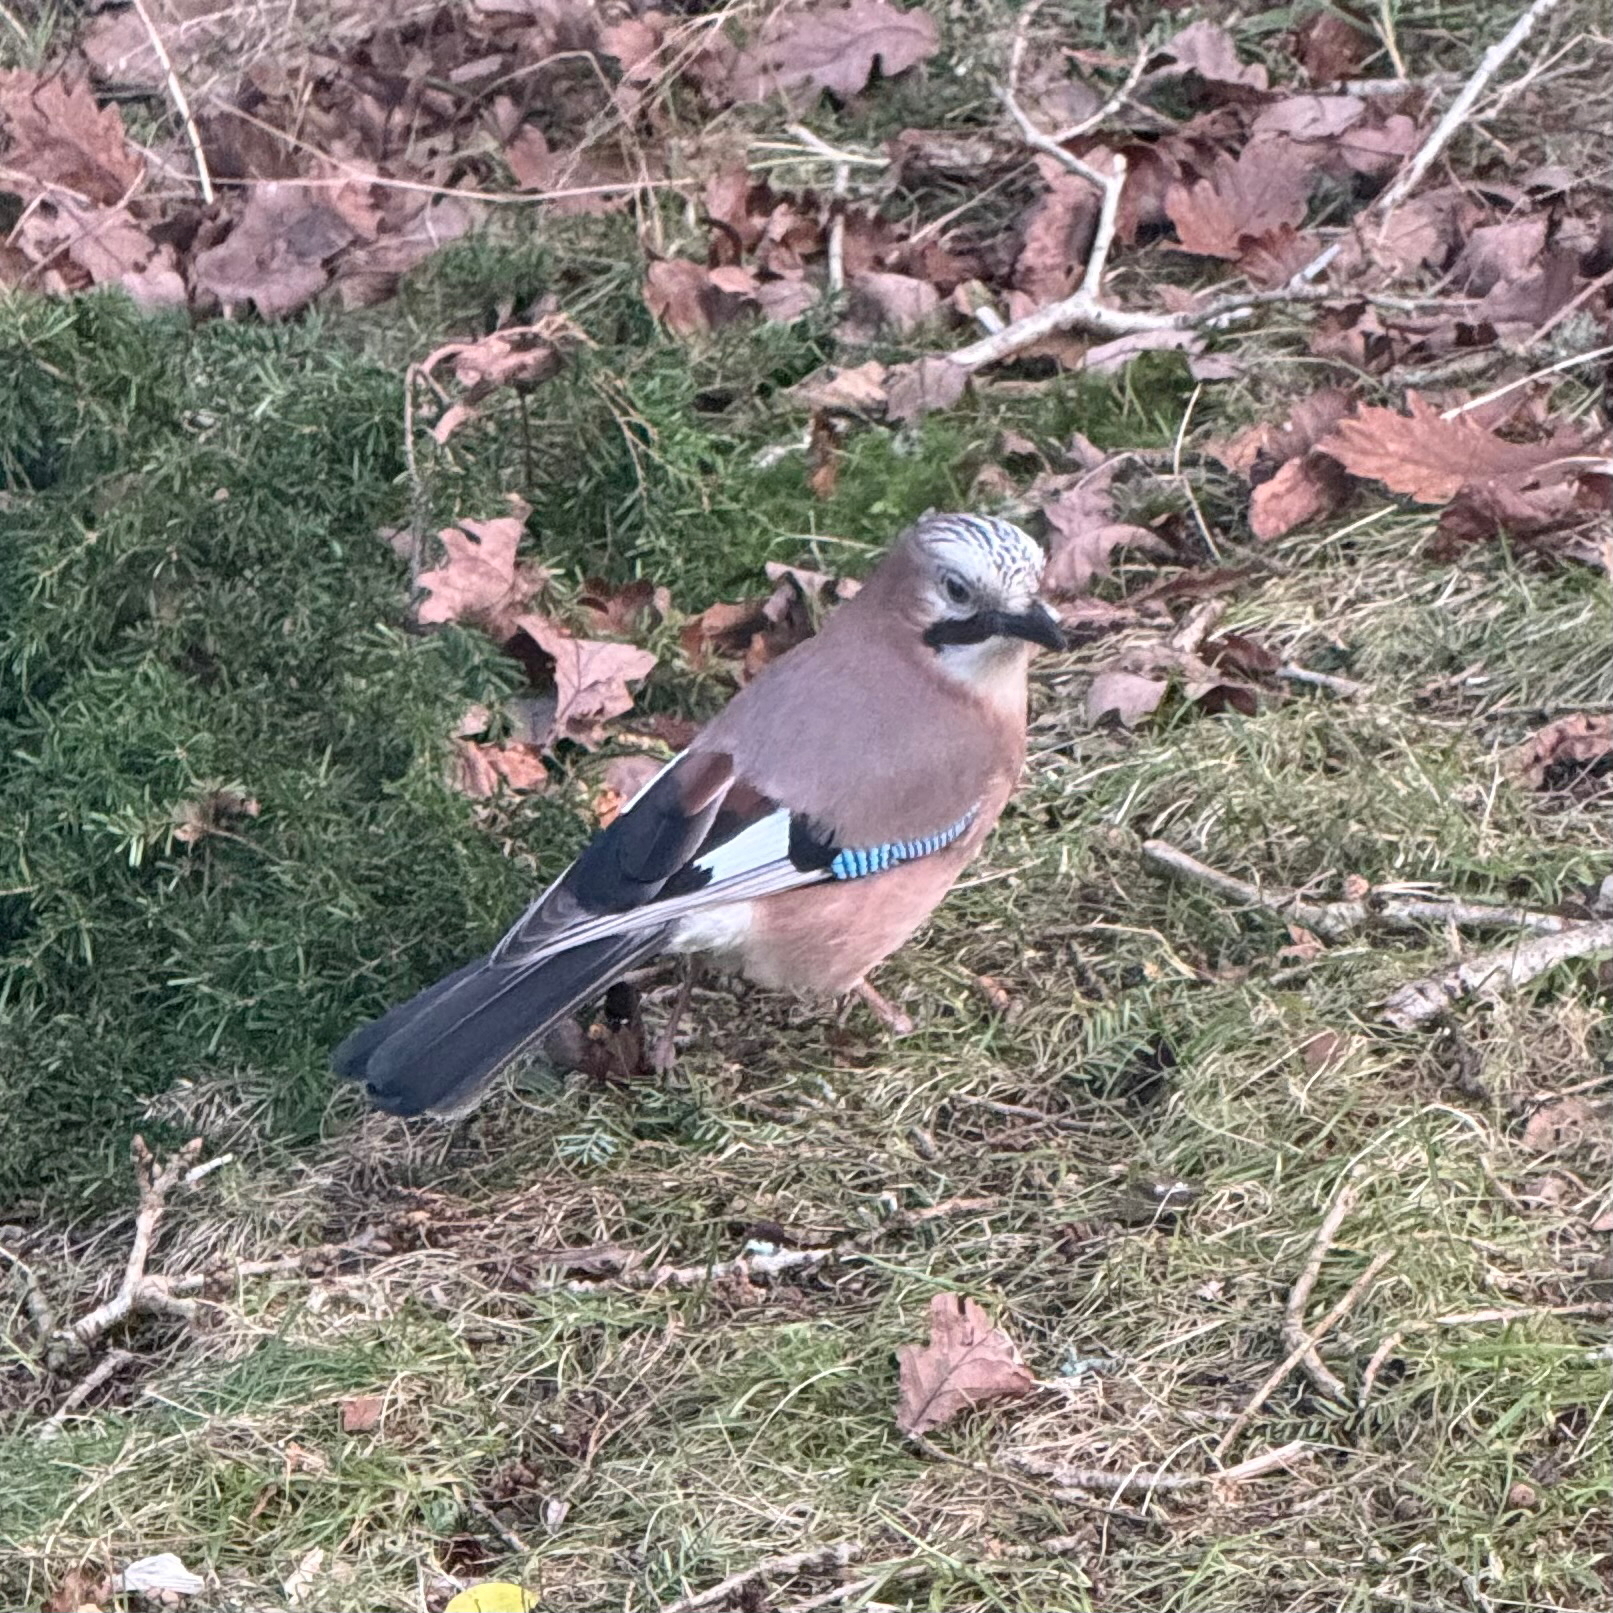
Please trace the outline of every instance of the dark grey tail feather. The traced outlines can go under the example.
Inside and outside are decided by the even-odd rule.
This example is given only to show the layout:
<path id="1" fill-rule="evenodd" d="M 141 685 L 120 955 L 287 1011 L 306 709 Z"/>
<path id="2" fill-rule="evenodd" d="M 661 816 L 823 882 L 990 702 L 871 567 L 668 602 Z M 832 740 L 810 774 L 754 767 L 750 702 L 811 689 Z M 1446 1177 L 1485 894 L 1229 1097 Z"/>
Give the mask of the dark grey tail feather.
<path id="1" fill-rule="evenodd" d="M 477 959 L 347 1037 L 332 1056 L 336 1073 L 364 1084 L 373 1103 L 399 1115 L 460 1114 L 473 1106 L 501 1069 L 575 1007 L 663 946 L 667 931 L 658 930 L 604 938 L 556 954 L 528 969 Z"/>

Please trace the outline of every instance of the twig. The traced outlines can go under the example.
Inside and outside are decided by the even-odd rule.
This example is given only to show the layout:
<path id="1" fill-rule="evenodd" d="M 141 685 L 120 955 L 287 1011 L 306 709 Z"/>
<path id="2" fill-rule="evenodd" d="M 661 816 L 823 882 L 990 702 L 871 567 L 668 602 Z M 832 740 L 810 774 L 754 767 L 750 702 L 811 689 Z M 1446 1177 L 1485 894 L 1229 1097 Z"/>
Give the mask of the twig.
<path id="1" fill-rule="evenodd" d="M 1105 174 L 1071 152 L 1056 139 L 1038 129 L 1009 90 L 1000 88 L 999 96 L 1027 144 L 1049 156 L 1067 170 L 1095 186 L 1101 195 L 1100 214 L 1081 284 L 1075 296 L 1095 303 L 1114 236 L 1119 203 L 1127 172 L 1125 159 L 1117 153 L 1112 158 L 1111 172 Z"/>
<path id="2" fill-rule="evenodd" d="M 467 1493 L 464 1498 L 474 1512 L 483 1519 L 507 1548 L 518 1555 L 526 1556 L 532 1549 L 521 1536 L 502 1522 L 487 1503 L 475 1494 Z"/>
<path id="3" fill-rule="evenodd" d="M 8 1262 L 20 1275 L 23 1285 L 22 1302 L 40 1340 L 47 1340 L 57 1327 L 54 1312 L 39 1283 L 38 1278 L 31 1265 L 6 1246 L 0 1244 L 0 1258 Z"/>
<path id="4" fill-rule="evenodd" d="M 41 1444 L 60 1438 L 68 1417 L 82 1405 L 98 1388 L 135 1358 L 132 1353 L 121 1349 L 115 1349 L 108 1352 L 64 1398 L 60 1406 L 35 1432 L 35 1437 Z"/>
<path id="5" fill-rule="evenodd" d="M 1475 957 L 1397 988 L 1384 1003 L 1380 1017 L 1396 1030 L 1409 1031 L 1441 1016 L 1463 998 L 1480 993 L 1493 994 L 1523 986 L 1563 962 L 1613 948 L 1613 918 L 1570 925 Z"/>
<path id="6" fill-rule="evenodd" d="M 1157 839 L 1144 842 L 1140 852 L 1144 861 L 1169 874 L 1205 886 L 1248 907 L 1263 909 L 1312 931 L 1327 940 L 1337 940 L 1370 924 L 1401 931 L 1416 931 L 1434 923 L 1462 928 L 1509 927 L 1524 929 L 1545 937 L 1571 933 L 1580 926 L 1559 916 L 1515 907 L 1469 902 L 1456 898 L 1405 897 L 1371 892 L 1361 899 L 1319 903 L 1307 902 L 1295 891 L 1282 887 L 1267 890 L 1210 867 L 1168 843 Z"/>
<path id="7" fill-rule="evenodd" d="M 1379 1252 L 1340 1299 L 1308 1334 L 1301 1328 L 1288 1356 L 1273 1369 L 1223 1435 L 1214 1451 L 1218 1457 L 1227 1451 L 1276 1390 L 1303 1360 L 1309 1368 L 1314 1358 L 1315 1347 L 1355 1306 L 1383 1268 L 1393 1258 L 1394 1250 Z M 1340 1388 L 1336 1396 L 1330 1387 L 1323 1390 L 1334 1398 L 1342 1398 L 1343 1385 L 1323 1366 L 1321 1372 Z M 1286 1319 L 1283 1331 L 1285 1342 L 1291 1342 Z M 1312 1382 L 1316 1382 L 1315 1371 L 1311 1369 Z"/>
<path id="8" fill-rule="evenodd" d="M 1139 45 L 1138 54 L 1126 79 L 1094 112 L 1057 132 L 1050 138 L 1061 143 L 1084 135 L 1099 127 L 1125 104 L 1139 83 L 1152 52 L 1148 40 L 1144 39 Z"/>
<path id="9" fill-rule="evenodd" d="M 1296 1440 L 1257 1455 L 1231 1467 L 1210 1473 L 1184 1474 L 1136 1469 L 1125 1472 L 1101 1469 L 1072 1468 L 1023 1455 L 1010 1458 L 1025 1471 L 1051 1479 L 1066 1492 L 1094 1491 L 1118 1496 L 1132 1492 L 1181 1491 L 1208 1485 L 1217 1486 L 1256 1478 L 1287 1466 L 1308 1448 L 1304 1441 Z M 1083 1499 L 1079 1495 L 1054 1490 L 1056 1500 Z"/>
<path id="10" fill-rule="evenodd" d="M 1442 412 L 1440 419 L 1448 420 L 1495 401 L 1523 387 L 1554 374 L 1588 363 L 1613 353 L 1613 345 L 1606 345 L 1587 352 L 1570 356 Z M 1554 321 L 1545 325 L 1530 338 L 1531 347 L 1548 330 Z M 1613 278 L 1613 270 L 1601 280 L 1585 288 L 1587 292 Z"/>
<path id="11" fill-rule="evenodd" d="M 806 1571 L 843 1568 L 862 1554 L 858 1543 L 844 1541 L 832 1546 L 766 1559 L 750 1568 L 730 1576 L 704 1591 L 688 1595 L 662 1607 L 659 1613 L 692 1613 L 721 1604 L 733 1595 L 769 1578 L 790 1577 Z"/>
<path id="12" fill-rule="evenodd" d="M 1613 282 L 1613 268 L 1588 283 L 1570 300 L 1544 321 L 1522 344 L 1523 351 L 1533 351 L 1549 333 L 1586 303 L 1595 294 Z"/>
<path id="13" fill-rule="evenodd" d="M 1388 1334 L 1374 1350 L 1363 1373 L 1357 1403 L 1361 1408 L 1366 1405 L 1382 1367 L 1392 1353 L 1402 1344 L 1407 1333 L 1445 1327 L 1513 1322 L 1543 1316 L 1566 1316 L 1579 1315 L 1603 1318 L 1613 1314 L 1613 1305 L 1604 1300 L 1560 1305 L 1501 1307 L 1407 1322 Z"/>
<path id="14" fill-rule="evenodd" d="M 1439 122 L 1396 180 L 1374 204 L 1384 228 L 1395 210 L 1416 188 L 1457 129 L 1465 120 L 1490 80 L 1542 19 L 1559 4 L 1561 0 L 1534 0 L 1503 39 L 1487 49 L 1479 64 Z"/>
<path id="15" fill-rule="evenodd" d="M 133 9 L 141 22 L 153 51 L 164 74 L 170 98 L 181 118 L 192 153 L 204 204 L 211 206 L 214 200 L 214 190 L 209 168 L 197 126 L 184 90 L 144 0 L 132 0 Z"/>
<path id="16" fill-rule="evenodd" d="M 810 1613 L 814 1610 L 844 1602 L 879 1585 L 885 1576 L 876 1574 L 843 1583 L 806 1599 L 790 1604 L 782 1613 Z"/>
<path id="17" fill-rule="evenodd" d="M 139 1312 L 168 1313 L 187 1319 L 194 1315 L 194 1303 L 173 1296 L 167 1279 L 146 1274 L 146 1267 L 170 1192 L 194 1165 L 203 1145 L 201 1137 L 188 1143 L 159 1169 L 143 1138 L 136 1136 L 130 1148 L 140 1194 L 131 1249 L 120 1288 L 108 1301 L 56 1333 L 53 1343 L 55 1354 L 88 1347 L 124 1318 Z"/>
<path id="18" fill-rule="evenodd" d="M 681 1267 L 666 1265 L 628 1269 L 613 1277 L 597 1279 L 564 1279 L 534 1286 L 532 1292 L 559 1292 L 588 1295 L 619 1288 L 634 1290 L 701 1287 L 737 1276 L 748 1278 L 777 1276 L 785 1272 L 813 1266 L 835 1259 L 840 1252 L 831 1246 L 804 1250 L 785 1250 L 772 1253 L 741 1256 L 733 1260 Z"/>
<path id="19" fill-rule="evenodd" d="M 1284 680 L 1323 689 L 1342 699 L 1352 699 L 1361 698 L 1369 692 L 1367 685 L 1331 674 L 1316 672 L 1292 663 L 1284 663 L 1276 669 L 1275 675 Z"/>

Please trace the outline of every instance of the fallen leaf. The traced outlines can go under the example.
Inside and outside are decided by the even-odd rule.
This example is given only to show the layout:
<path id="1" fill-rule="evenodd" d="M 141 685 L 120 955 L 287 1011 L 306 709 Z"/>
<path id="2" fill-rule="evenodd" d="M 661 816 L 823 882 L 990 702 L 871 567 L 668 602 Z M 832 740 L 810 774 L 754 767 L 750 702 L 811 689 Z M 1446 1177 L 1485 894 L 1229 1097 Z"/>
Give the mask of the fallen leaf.
<path id="1" fill-rule="evenodd" d="M 1095 725 L 1110 717 L 1116 718 L 1123 727 L 1133 727 L 1157 710 L 1169 687 L 1168 682 L 1123 671 L 1105 671 L 1095 676 L 1087 692 L 1085 711 L 1088 724 Z"/>
<path id="2" fill-rule="evenodd" d="M 1299 1045 L 1299 1051 L 1307 1073 L 1313 1075 L 1324 1072 L 1339 1063 L 1347 1050 L 1344 1038 L 1334 1031 L 1325 1029 L 1315 1032 Z"/>
<path id="3" fill-rule="evenodd" d="M 551 743 L 566 738 L 591 749 L 603 740 L 606 720 L 631 710 L 635 698 L 628 684 L 646 677 L 658 663 L 655 655 L 631 645 L 576 637 L 546 617 L 530 613 L 518 617 L 515 624 L 553 660 L 557 699 Z"/>
<path id="4" fill-rule="evenodd" d="M 1535 1109 L 1526 1122 L 1520 1137 L 1521 1145 L 1532 1153 L 1551 1153 L 1588 1144 L 1607 1144 L 1610 1136 L 1608 1118 L 1603 1109 L 1583 1097 L 1569 1096 L 1550 1100 Z"/>
<path id="5" fill-rule="evenodd" d="M 1036 1379 L 1022 1363 L 1012 1339 L 994 1325 L 975 1300 L 941 1292 L 932 1298 L 929 1309 L 930 1341 L 926 1346 L 908 1345 L 898 1350 L 900 1389 L 895 1423 L 906 1434 L 921 1435 L 940 1426 L 968 1407 L 1027 1394 L 1036 1387 Z"/>
<path id="6" fill-rule="evenodd" d="M 1438 536 L 1429 551 L 1433 558 L 1450 559 L 1465 545 L 1503 536 L 1519 545 L 1550 550 L 1595 564 L 1604 563 L 1605 551 L 1593 543 L 1575 545 L 1575 534 L 1606 530 L 1608 512 L 1613 506 L 1613 480 L 1604 474 L 1575 474 L 1573 465 L 1555 468 L 1549 465 L 1538 471 L 1501 476 L 1463 486 L 1440 516 Z"/>
<path id="7" fill-rule="evenodd" d="M 1251 532 L 1259 539 L 1272 540 L 1331 513 L 1342 503 L 1348 491 L 1348 479 L 1338 463 L 1324 454 L 1310 453 L 1283 463 L 1272 476 L 1252 488 L 1249 517 Z"/>
<path id="8" fill-rule="evenodd" d="M 657 260 L 649 265 L 643 289 L 644 299 L 652 314 L 676 334 L 687 335 L 721 328 L 734 322 L 756 304 L 754 281 L 747 271 L 739 271 L 741 279 L 722 269 L 713 270 L 691 260 L 675 258 Z"/>
<path id="9" fill-rule="evenodd" d="M 114 1582 L 98 1567 L 85 1564 L 68 1570 L 58 1586 L 41 1604 L 41 1613 L 101 1613 L 101 1604 L 116 1594 Z"/>
<path id="10" fill-rule="evenodd" d="M 511 497 L 512 515 L 482 520 L 466 519 L 437 533 L 447 558 L 443 565 L 420 573 L 418 582 L 430 595 L 416 608 L 416 620 L 423 625 L 466 623 L 479 626 L 501 644 L 516 634 L 519 615 L 547 584 L 552 574 L 544 567 L 515 558 L 530 508 L 519 498 Z"/>
<path id="11" fill-rule="evenodd" d="M 196 285 L 227 308 L 252 304 L 263 319 L 280 319 L 306 306 L 331 280 L 331 261 L 360 237 L 357 230 L 318 190 L 298 185 L 266 183 L 251 190 L 245 208 L 224 242 L 197 253 L 193 266 Z"/>
<path id="12" fill-rule="evenodd" d="M 1327 947 L 1314 933 L 1298 925 L 1290 923 L 1287 927 L 1290 939 L 1289 944 L 1279 949 L 1277 955 L 1279 959 L 1291 958 L 1303 962 L 1312 961 L 1325 953 Z"/>
<path id="13" fill-rule="evenodd" d="M 1484 296 L 1502 282 L 1519 280 L 1532 268 L 1545 250 L 1549 220 L 1543 213 L 1476 228 L 1470 233 L 1451 272 L 1455 288 L 1476 296 Z"/>
<path id="14" fill-rule="evenodd" d="M 1520 780 L 1533 789 L 1559 789 L 1595 771 L 1613 774 L 1613 715 L 1579 713 L 1560 718 L 1542 727 L 1508 757 L 1510 769 Z"/>
<path id="15" fill-rule="evenodd" d="M 385 1402 L 382 1395 L 371 1394 L 350 1397 L 341 1401 L 339 1410 L 341 1431 L 347 1434 L 367 1433 L 376 1429 L 380 1423 Z"/>
<path id="16" fill-rule="evenodd" d="M 876 359 L 856 366 L 830 366 L 815 372 L 786 390 L 785 396 L 792 402 L 815 412 L 835 411 L 861 415 L 878 415 L 886 405 L 887 367 Z"/>
<path id="17" fill-rule="evenodd" d="M 578 596 L 578 605 L 595 631 L 626 637 L 630 637 L 664 620 L 673 608 L 669 590 L 640 577 L 617 588 L 601 578 L 588 578 Z"/>
<path id="18" fill-rule="evenodd" d="M 1021 245 L 1013 270 L 1013 284 L 1040 305 L 1063 299 L 1074 291 L 1094 235 L 1099 209 L 1098 195 L 1091 183 L 1071 173 L 1043 156 L 1036 159 L 1047 187 L 1024 221 Z"/>
<path id="19" fill-rule="evenodd" d="M 969 385 L 970 371 L 942 355 L 927 357 L 891 368 L 888 373 L 886 387 L 886 417 L 894 422 L 909 422 L 923 417 L 927 413 L 951 407 L 962 397 Z"/>
<path id="20" fill-rule="evenodd" d="M 494 332 L 460 349 L 452 358 L 455 379 L 463 386 L 476 390 L 536 384 L 557 374 L 562 364 L 561 352 L 554 339 L 554 327 L 547 331 L 525 328 Z"/>
<path id="21" fill-rule="evenodd" d="M 1353 77 L 1375 47 L 1370 35 L 1339 11 L 1329 6 L 1316 11 L 1294 31 L 1295 56 L 1312 83 L 1332 83 Z"/>
<path id="22" fill-rule="evenodd" d="M 1179 247 L 1186 252 L 1236 261 L 1254 243 L 1285 226 L 1296 229 L 1304 220 L 1309 190 L 1310 163 L 1287 141 L 1264 141 L 1247 146 L 1236 160 L 1220 155 L 1205 178 L 1172 186 L 1165 196 L 1165 210 L 1177 232 Z"/>
<path id="23" fill-rule="evenodd" d="M 852 0 L 842 5 L 784 5 L 772 10 L 754 40 L 736 59 L 726 88 L 736 101 L 763 101 L 775 93 L 801 100 L 826 90 L 842 99 L 856 94 L 866 86 L 876 67 L 884 77 L 892 77 L 931 57 L 939 47 L 939 35 L 933 20 L 921 9 L 902 10 L 882 0 Z"/>
<path id="24" fill-rule="evenodd" d="M 1407 392 L 1408 416 L 1388 408 L 1365 407 L 1341 423 L 1316 446 L 1339 461 L 1352 474 L 1377 481 L 1422 503 L 1447 503 L 1465 483 L 1483 481 L 1520 471 L 1536 470 L 1584 448 L 1578 439 L 1571 444 L 1560 434 L 1544 442 L 1526 445 L 1507 442 L 1463 414 L 1446 420 L 1414 391 Z"/>
<path id="25" fill-rule="evenodd" d="M 854 276 L 848 287 L 850 312 L 853 319 L 859 319 L 870 328 L 870 338 L 881 335 L 905 335 L 936 314 L 941 305 L 941 298 L 935 287 L 926 281 L 904 274 L 871 272 Z"/>
<path id="26" fill-rule="evenodd" d="M 184 844 L 195 844 L 211 836 L 229 832 L 229 820 L 242 817 L 255 819 L 260 813 L 260 802 L 238 789 L 226 788 L 209 792 L 201 797 L 183 802 L 176 813 L 176 825 L 172 838 Z"/>
<path id="27" fill-rule="evenodd" d="M 1251 140 L 1278 135 L 1301 141 L 1335 141 L 1365 116 L 1366 104 L 1359 97 L 1301 95 L 1284 97 L 1261 110 L 1250 124 Z"/>
<path id="28" fill-rule="evenodd" d="M 1134 332 L 1090 347 L 1083 355 L 1081 366 L 1086 372 L 1099 375 L 1113 373 L 1145 351 L 1174 350 L 1195 353 L 1202 349 L 1205 340 L 1198 332 L 1182 329 L 1166 328 Z"/>
<path id="29" fill-rule="evenodd" d="M 144 160 L 126 139 L 121 113 L 115 105 L 100 107 L 87 83 L 20 69 L 0 72 L 0 158 L 5 170 L 6 186 L 32 199 L 56 186 L 93 203 L 113 205 L 127 200 L 144 175 Z"/>
<path id="30" fill-rule="evenodd" d="M 634 798 L 663 768 L 663 762 L 658 758 L 642 754 L 631 754 L 612 758 L 605 767 L 601 788 L 595 793 L 591 805 L 596 820 L 601 828 L 607 827 L 631 802 Z"/>
<path id="31" fill-rule="evenodd" d="M 1149 77 L 1153 79 L 1191 71 L 1212 86 L 1265 92 L 1269 81 L 1267 71 L 1261 64 L 1241 64 L 1235 43 L 1226 29 L 1213 22 L 1201 21 L 1183 29 L 1165 43 L 1161 52 L 1175 63 L 1173 68 L 1151 69 Z"/>
<path id="32" fill-rule="evenodd" d="M 324 1570 L 326 1551 L 317 1545 L 304 1553 L 283 1583 L 283 1590 L 287 1601 L 294 1609 L 309 1605 L 308 1600 Z"/>

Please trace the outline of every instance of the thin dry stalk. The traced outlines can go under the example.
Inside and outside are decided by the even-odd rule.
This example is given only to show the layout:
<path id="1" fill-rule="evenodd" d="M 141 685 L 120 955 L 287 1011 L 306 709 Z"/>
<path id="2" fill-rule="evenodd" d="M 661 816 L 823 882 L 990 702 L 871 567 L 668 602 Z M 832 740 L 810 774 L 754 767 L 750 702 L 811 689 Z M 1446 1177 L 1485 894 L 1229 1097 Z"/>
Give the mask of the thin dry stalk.
<path id="1" fill-rule="evenodd" d="M 1290 1293 L 1286 1308 L 1282 1332 L 1285 1343 L 1295 1350 L 1307 1374 L 1323 1393 L 1342 1401 L 1345 1391 L 1343 1383 L 1324 1366 L 1315 1350 L 1315 1341 L 1306 1331 L 1304 1324 L 1305 1311 L 1325 1259 L 1344 1221 L 1357 1202 L 1352 1172 L 1343 1185 L 1318 1229 L 1310 1254 Z"/>
<path id="2" fill-rule="evenodd" d="M 1371 892 L 1359 899 L 1320 903 L 1304 901 L 1297 891 L 1281 887 L 1268 890 L 1210 867 L 1167 842 L 1156 839 L 1143 842 L 1141 859 L 1163 872 L 1208 888 L 1245 906 L 1267 910 L 1328 940 L 1337 940 L 1365 927 L 1376 926 L 1399 931 L 1416 931 L 1432 925 L 1451 925 L 1459 929 L 1514 928 L 1554 937 L 1576 930 L 1575 922 L 1556 915 L 1514 907 L 1470 902 L 1455 898 L 1409 897 Z"/>
<path id="3" fill-rule="evenodd" d="M 686 1596 L 662 1607 L 659 1613 L 698 1613 L 702 1609 L 718 1606 L 737 1594 L 767 1579 L 793 1576 L 802 1572 L 842 1569 L 861 1555 L 862 1548 L 857 1543 L 843 1541 L 832 1546 L 766 1559 L 750 1568 L 730 1576 L 704 1591 Z"/>
<path id="4" fill-rule="evenodd" d="M 215 194 L 210 172 L 198 129 L 182 84 L 174 68 L 160 34 L 144 0 L 132 0 L 133 9 L 141 23 L 164 75 L 169 96 L 182 121 L 192 153 L 203 201 L 207 206 L 213 203 Z"/>
<path id="5" fill-rule="evenodd" d="M 1274 1368 L 1218 1442 L 1214 1453 L 1219 1457 L 1229 1450 L 1253 1418 L 1298 1365 L 1313 1358 L 1316 1346 L 1359 1302 L 1377 1276 L 1393 1257 L 1393 1250 L 1380 1252 L 1340 1299 L 1310 1332 L 1301 1331 L 1288 1356 Z M 1324 1367 L 1322 1371 L 1336 1384 L 1340 1381 Z M 1285 1321 L 1284 1340 L 1289 1342 L 1289 1330 Z M 1233 1477 L 1234 1469 L 1221 1477 Z"/>
<path id="6" fill-rule="evenodd" d="M 1393 213 L 1415 190 L 1456 131 L 1467 119 L 1478 98 L 1493 77 L 1545 16 L 1559 4 L 1561 0 L 1534 0 L 1503 39 L 1487 49 L 1479 64 L 1440 121 L 1400 174 L 1374 205 L 1384 228 Z"/>
<path id="7" fill-rule="evenodd" d="M 1054 1492 L 1056 1500 L 1084 1500 L 1078 1492 L 1087 1491 L 1116 1495 L 1180 1491 L 1211 1485 L 1218 1486 L 1246 1481 L 1289 1467 L 1308 1447 L 1304 1441 L 1296 1440 L 1256 1455 L 1232 1467 L 1212 1473 L 1185 1474 L 1137 1469 L 1123 1472 L 1114 1470 L 1074 1468 L 1029 1457 L 1014 1457 L 1017 1466 L 1049 1478 L 1063 1488 Z"/>
<path id="8" fill-rule="evenodd" d="M 1556 1305 L 1499 1307 L 1408 1322 L 1386 1335 L 1374 1350 L 1364 1370 L 1357 1400 L 1359 1408 L 1366 1405 L 1384 1364 L 1410 1332 L 1425 1331 L 1445 1327 L 1507 1323 L 1547 1316 L 1581 1316 L 1603 1318 L 1613 1315 L 1613 1304 L 1605 1300 Z"/>

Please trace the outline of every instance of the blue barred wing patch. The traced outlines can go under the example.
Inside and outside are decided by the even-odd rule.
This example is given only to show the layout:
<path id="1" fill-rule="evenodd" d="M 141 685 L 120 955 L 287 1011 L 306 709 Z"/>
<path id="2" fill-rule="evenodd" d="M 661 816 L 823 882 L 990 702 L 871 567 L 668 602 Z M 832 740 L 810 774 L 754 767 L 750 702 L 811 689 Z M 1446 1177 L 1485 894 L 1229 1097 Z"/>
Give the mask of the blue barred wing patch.
<path id="1" fill-rule="evenodd" d="M 908 840 L 888 842 L 874 847 L 844 848 L 837 853 L 829 865 L 829 871 L 836 880 L 852 880 L 885 871 L 901 863 L 931 855 L 952 844 L 968 831 L 978 815 L 978 807 L 973 807 L 952 825 L 930 836 Z"/>

